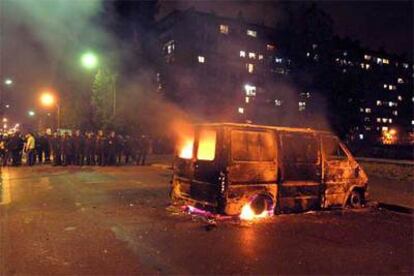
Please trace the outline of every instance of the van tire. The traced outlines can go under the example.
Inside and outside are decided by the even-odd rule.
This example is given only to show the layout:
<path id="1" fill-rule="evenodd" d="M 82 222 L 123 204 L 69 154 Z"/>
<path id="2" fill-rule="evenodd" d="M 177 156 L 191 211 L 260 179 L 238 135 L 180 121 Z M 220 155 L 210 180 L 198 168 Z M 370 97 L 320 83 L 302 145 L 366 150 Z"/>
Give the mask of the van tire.
<path id="1" fill-rule="evenodd" d="M 255 198 L 251 203 L 251 207 L 255 213 L 257 216 L 265 211 L 268 211 L 272 205 L 272 199 L 265 195 L 259 195 L 255 197 Z"/>
<path id="2" fill-rule="evenodd" d="M 363 197 L 361 192 L 355 189 L 354 189 L 349 196 L 348 203 L 348 204 L 350 207 L 358 209 L 363 207 Z"/>

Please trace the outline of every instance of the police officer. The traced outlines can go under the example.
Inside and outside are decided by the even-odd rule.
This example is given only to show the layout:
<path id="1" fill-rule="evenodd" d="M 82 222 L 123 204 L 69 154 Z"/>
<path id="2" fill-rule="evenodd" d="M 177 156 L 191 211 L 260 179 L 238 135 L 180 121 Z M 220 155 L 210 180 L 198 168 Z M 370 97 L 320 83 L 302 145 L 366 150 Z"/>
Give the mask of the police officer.
<path id="1" fill-rule="evenodd" d="M 61 140 L 62 160 L 63 167 L 64 166 L 71 165 L 73 161 L 72 159 L 73 153 L 73 144 L 72 139 L 69 133 L 70 132 L 65 132 L 65 133 L 62 139 Z"/>
<path id="2" fill-rule="evenodd" d="M 134 152 L 133 141 L 129 135 L 126 135 L 124 140 L 123 149 L 123 153 L 125 157 L 125 164 L 128 164 L 132 154 Z"/>
<path id="3" fill-rule="evenodd" d="M 116 135 L 115 131 L 111 131 L 110 136 L 108 137 L 105 149 L 107 154 L 107 164 L 110 165 L 115 165 L 116 163 L 116 161 L 117 151 L 119 147 L 119 143 L 118 138 Z"/>
<path id="4" fill-rule="evenodd" d="M 147 155 L 149 150 L 150 144 L 148 137 L 147 137 L 144 135 L 143 135 L 138 139 L 137 148 L 137 155 L 136 164 L 139 165 L 145 165 Z"/>
<path id="5" fill-rule="evenodd" d="M 44 137 L 44 143 L 43 147 L 45 158 L 45 163 L 50 163 L 50 158 L 51 146 L 51 142 L 52 136 L 50 131 L 49 129 Z"/>
<path id="6" fill-rule="evenodd" d="M 54 166 L 58 166 L 62 165 L 62 147 L 61 149 L 62 144 L 61 137 L 58 132 L 55 132 L 53 136 L 50 140 L 50 146 L 52 151 L 53 157 L 53 164 Z"/>
<path id="7" fill-rule="evenodd" d="M 103 166 L 105 166 L 106 156 L 105 152 L 106 142 L 106 137 L 104 136 L 104 132 L 101 130 L 99 130 L 96 139 L 96 151 L 97 161 L 98 165 Z"/>
<path id="8" fill-rule="evenodd" d="M 84 162 L 85 148 L 85 142 L 84 137 L 81 133 L 80 130 L 76 130 L 75 134 L 72 139 L 73 141 L 73 146 L 74 164 L 77 165 L 82 166 Z"/>
<path id="9" fill-rule="evenodd" d="M 89 132 L 86 137 L 85 140 L 85 149 L 86 165 L 95 165 L 95 161 L 96 161 L 95 157 L 96 151 L 96 139 L 93 132 Z"/>
<path id="10" fill-rule="evenodd" d="M 11 153 L 12 157 L 12 165 L 15 166 L 20 166 L 21 164 L 22 155 L 22 151 L 24 147 L 24 141 L 20 135 L 20 132 L 16 131 L 14 134 L 7 143 L 6 145 L 7 151 Z"/>

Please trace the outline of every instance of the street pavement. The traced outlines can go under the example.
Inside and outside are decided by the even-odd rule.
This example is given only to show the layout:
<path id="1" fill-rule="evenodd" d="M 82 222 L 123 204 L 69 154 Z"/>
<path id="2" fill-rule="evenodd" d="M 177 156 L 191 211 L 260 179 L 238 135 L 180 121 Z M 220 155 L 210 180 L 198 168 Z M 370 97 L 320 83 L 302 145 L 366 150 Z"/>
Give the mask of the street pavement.
<path id="1" fill-rule="evenodd" d="M 235 219 L 208 220 L 204 217 L 191 215 L 169 205 L 168 188 L 171 172 L 164 166 L 89 168 L 38 166 L 36 167 L 6 168 L 2 170 L 3 182 L 0 192 L 0 275 L 28 274 L 33 275 L 91 274 L 122 275 L 151 274 L 385 274 L 413 274 L 413 215 L 374 208 L 321 211 L 276 216 L 253 223 L 242 223 Z"/>

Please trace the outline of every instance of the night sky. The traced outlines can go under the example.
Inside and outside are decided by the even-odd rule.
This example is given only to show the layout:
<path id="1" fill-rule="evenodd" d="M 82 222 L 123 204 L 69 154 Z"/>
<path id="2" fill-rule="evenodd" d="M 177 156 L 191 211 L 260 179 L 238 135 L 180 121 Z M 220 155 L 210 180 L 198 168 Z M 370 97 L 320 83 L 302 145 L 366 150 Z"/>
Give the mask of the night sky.
<path id="1" fill-rule="evenodd" d="M 382 47 L 388 52 L 395 54 L 406 54 L 412 61 L 413 53 L 413 1 L 316 1 L 317 4 L 331 16 L 334 21 L 334 27 L 336 34 L 360 40 L 363 46 L 374 50 L 378 50 Z M 281 1 L 245 1 L 228 1 L 224 2 L 212 1 L 162 1 L 160 17 L 165 15 L 175 9 L 186 9 L 193 6 L 196 10 L 207 12 L 214 11 L 217 15 L 235 17 L 241 11 L 243 16 L 247 21 L 260 24 L 263 22 L 269 26 L 277 24 L 278 20 L 285 16 L 281 10 Z M 300 5 L 307 2 L 296 1 L 294 5 Z"/>

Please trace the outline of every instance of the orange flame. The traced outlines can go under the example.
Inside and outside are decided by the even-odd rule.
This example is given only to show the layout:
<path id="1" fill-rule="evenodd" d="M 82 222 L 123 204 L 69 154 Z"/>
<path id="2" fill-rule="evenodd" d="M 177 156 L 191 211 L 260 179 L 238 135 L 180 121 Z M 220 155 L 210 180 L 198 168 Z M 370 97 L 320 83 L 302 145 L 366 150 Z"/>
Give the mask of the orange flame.
<path id="1" fill-rule="evenodd" d="M 180 158 L 187 159 L 191 159 L 193 155 L 193 147 L 194 139 L 188 138 L 186 140 L 179 145 L 179 151 L 178 155 Z"/>
<path id="2" fill-rule="evenodd" d="M 251 207 L 250 203 L 246 203 L 242 208 L 239 217 L 242 220 L 248 220 L 250 221 L 256 219 L 264 218 L 270 215 L 268 210 L 264 210 L 262 213 L 258 214 L 256 214 L 254 210 Z"/>
<path id="3" fill-rule="evenodd" d="M 214 160 L 215 156 L 216 140 L 216 131 L 212 130 L 205 129 L 200 131 L 198 147 L 197 154 L 197 159 L 200 160 L 207 160 L 209 161 Z"/>

